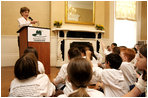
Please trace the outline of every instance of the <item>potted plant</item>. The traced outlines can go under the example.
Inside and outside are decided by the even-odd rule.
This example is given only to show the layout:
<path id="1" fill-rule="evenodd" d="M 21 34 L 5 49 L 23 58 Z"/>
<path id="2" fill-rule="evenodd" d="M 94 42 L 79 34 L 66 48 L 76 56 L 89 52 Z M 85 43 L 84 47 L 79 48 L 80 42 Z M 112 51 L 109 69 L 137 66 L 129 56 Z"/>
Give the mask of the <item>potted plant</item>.
<path id="1" fill-rule="evenodd" d="M 104 30 L 104 26 L 99 24 L 100 25 L 96 24 L 96 29 L 99 30 Z"/>
<path id="2" fill-rule="evenodd" d="M 54 21 L 54 25 L 55 27 L 60 28 L 62 24 L 62 21 L 58 22 L 60 21 Z"/>

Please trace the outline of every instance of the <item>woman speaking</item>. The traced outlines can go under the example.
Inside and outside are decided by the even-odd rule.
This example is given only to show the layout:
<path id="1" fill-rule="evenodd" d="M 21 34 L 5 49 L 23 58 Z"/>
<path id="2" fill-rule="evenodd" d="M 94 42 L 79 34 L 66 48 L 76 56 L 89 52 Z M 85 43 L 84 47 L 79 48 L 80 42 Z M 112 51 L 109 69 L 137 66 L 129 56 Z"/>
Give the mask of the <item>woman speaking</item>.
<path id="1" fill-rule="evenodd" d="M 30 9 L 26 7 L 23 7 L 20 9 L 20 13 L 22 17 L 18 19 L 19 25 L 20 28 L 24 26 L 32 26 L 32 24 L 35 24 L 38 23 L 38 21 L 34 21 L 31 17 L 29 17 L 29 12 L 30 12 Z M 31 19 L 29 20 L 29 19 Z M 32 20 L 30 21 L 30 20 Z"/>

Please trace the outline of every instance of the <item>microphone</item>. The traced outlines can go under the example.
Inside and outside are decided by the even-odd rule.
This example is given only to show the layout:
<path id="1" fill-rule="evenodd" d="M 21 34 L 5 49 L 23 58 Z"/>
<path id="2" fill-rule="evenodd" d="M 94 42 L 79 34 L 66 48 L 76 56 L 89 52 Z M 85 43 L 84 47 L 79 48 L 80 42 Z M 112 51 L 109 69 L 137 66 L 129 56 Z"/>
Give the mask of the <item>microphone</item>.
<path id="1" fill-rule="evenodd" d="M 27 17 L 32 21 L 34 20 L 30 17 Z"/>

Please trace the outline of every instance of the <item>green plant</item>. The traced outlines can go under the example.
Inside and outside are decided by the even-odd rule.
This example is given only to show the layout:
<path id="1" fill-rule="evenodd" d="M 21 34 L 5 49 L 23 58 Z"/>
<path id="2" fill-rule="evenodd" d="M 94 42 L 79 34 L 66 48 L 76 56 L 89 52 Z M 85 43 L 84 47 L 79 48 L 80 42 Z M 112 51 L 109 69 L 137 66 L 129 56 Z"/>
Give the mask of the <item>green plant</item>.
<path id="1" fill-rule="evenodd" d="M 62 25 L 62 21 L 58 22 L 60 21 L 54 21 L 54 26 L 59 27 Z"/>
<path id="2" fill-rule="evenodd" d="M 96 24 L 96 29 L 99 30 L 104 30 L 104 26 L 99 24 L 100 25 Z"/>

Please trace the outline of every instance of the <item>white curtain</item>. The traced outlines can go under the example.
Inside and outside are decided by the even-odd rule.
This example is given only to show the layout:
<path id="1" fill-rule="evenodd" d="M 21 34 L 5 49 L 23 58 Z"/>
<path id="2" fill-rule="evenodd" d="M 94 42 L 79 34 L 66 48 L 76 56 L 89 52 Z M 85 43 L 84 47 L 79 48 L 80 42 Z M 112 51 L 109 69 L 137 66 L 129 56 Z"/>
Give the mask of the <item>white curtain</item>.
<path id="1" fill-rule="evenodd" d="M 116 19 L 127 20 L 134 20 L 135 22 L 136 18 L 136 1 L 116 1 L 116 12 L 115 13 Z"/>

